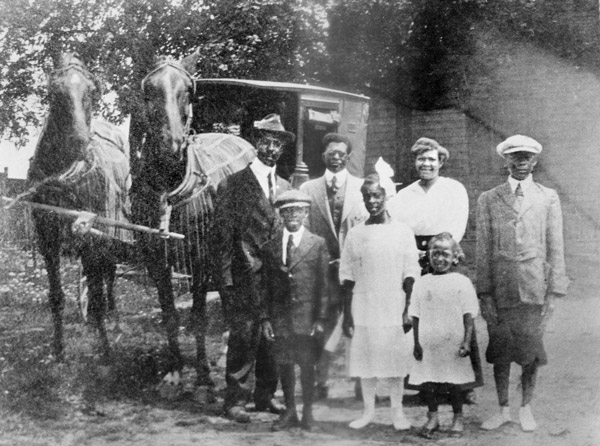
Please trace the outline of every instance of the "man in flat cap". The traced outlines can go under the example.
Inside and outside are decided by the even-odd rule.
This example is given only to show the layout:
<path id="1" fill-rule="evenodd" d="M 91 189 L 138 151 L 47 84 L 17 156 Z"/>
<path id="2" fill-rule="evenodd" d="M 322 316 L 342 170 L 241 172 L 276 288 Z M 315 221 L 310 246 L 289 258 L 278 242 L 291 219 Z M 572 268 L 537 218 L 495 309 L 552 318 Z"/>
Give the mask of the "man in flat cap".
<path id="1" fill-rule="evenodd" d="M 566 275 L 563 249 L 562 216 L 559 198 L 555 190 L 547 188 L 533 181 L 532 173 L 543 147 L 538 142 L 527 136 L 513 135 L 497 146 L 497 153 L 504 158 L 510 175 L 507 182 L 479 196 L 477 212 L 477 291 L 480 301 L 482 315 L 487 322 L 489 337 L 486 359 L 493 367 L 500 411 L 484 422 L 481 427 L 486 430 L 496 429 L 511 420 L 508 397 L 510 369 L 511 363 L 515 362 L 521 366 L 522 399 L 518 419 L 524 431 L 535 431 L 536 424 L 530 405 L 533 395 L 538 367 L 547 363 L 542 337 L 545 323 L 551 312 L 553 299 L 565 295 L 568 283 Z"/>
<path id="2" fill-rule="evenodd" d="M 346 168 L 352 149 L 352 141 L 344 135 L 336 133 L 327 133 L 321 142 L 322 156 L 326 169 L 324 175 L 301 184 L 300 190 L 310 196 L 312 201 L 308 218 L 308 229 L 326 240 L 331 260 L 328 269 L 328 285 L 327 318 L 324 336 L 329 337 L 335 327 L 342 310 L 343 301 L 342 290 L 338 275 L 340 254 L 343 248 L 346 237 L 351 228 L 367 219 L 369 215 L 365 208 L 360 190 L 364 180 L 350 174 Z M 329 366 L 333 354 L 325 350 L 317 367 L 316 398 L 320 399 L 328 397 L 328 384 Z"/>
<path id="3" fill-rule="evenodd" d="M 265 248 L 265 260 L 264 277 L 267 291 L 268 315 L 272 332 L 265 333 L 266 339 L 273 339 L 276 362 L 277 362 L 284 396 L 286 409 L 273 426 L 274 430 L 288 429 L 300 425 L 309 431 L 313 425 L 312 405 L 315 380 L 315 366 L 322 352 L 327 293 L 327 276 L 329 257 L 326 240 L 310 232 L 302 225 L 308 214 L 311 200 L 309 196 L 297 190 L 290 190 L 283 193 L 275 200 L 284 224 Z M 295 402 L 295 364 L 300 365 L 303 407 L 301 423 L 298 419 Z"/>
<path id="4" fill-rule="evenodd" d="M 278 380 L 276 366 L 270 342 L 262 336 L 266 316 L 264 302 L 264 286 L 261 279 L 262 259 L 261 250 L 282 224 L 272 203 L 278 194 L 292 188 L 288 182 L 276 175 L 276 163 L 283 151 L 285 144 L 294 140 L 294 134 L 285 130 L 278 115 L 271 114 L 261 120 L 254 122 L 254 142 L 257 152 L 257 158 L 245 168 L 222 181 L 218 188 L 215 216 L 214 245 L 218 256 L 216 274 L 225 317 L 230 331 L 226 368 L 226 391 L 224 409 L 228 416 L 238 422 L 247 422 L 251 419 L 245 408 L 249 398 L 248 379 L 255 363 L 256 384 L 253 397 L 256 409 L 280 414 L 283 408 L 274 398 Z"/>

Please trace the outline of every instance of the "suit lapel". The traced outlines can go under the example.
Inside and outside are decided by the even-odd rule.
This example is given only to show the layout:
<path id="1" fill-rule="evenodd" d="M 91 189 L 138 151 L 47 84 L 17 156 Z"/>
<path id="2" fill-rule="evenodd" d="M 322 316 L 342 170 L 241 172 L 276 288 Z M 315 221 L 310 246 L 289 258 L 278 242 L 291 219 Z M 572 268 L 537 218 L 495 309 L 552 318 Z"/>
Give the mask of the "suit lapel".
<path id="1" fill-rule="evenodd" d="M 356 189 L 354 186 L 354 177 L 348 173 L 347 178 L 345 184 L 345 188 L 343 209 L 341 221 L 339 226 L 342 226 L 344 222 L 350 214 L 352 210 L 353 205 L 357 202 L 353 194 Z"/>
<path id="2" fill-rule="evenodd" d="M 317 188 L 318 199 L 316 200 L 316 204 L 319 210 L 323 216 L 328 225 L 330 230 L 337 240 L 337 235 L 334 227 L 331 212 L 329 207 L 329 203 L 327 195 L 326 184 L 326 179 L 323 175 L 317 185 L 318 189 Z"/>
<path id="3" fill-rule="evenodd" d="M 516 198 L 511 188 L 510 183 L 506 182 L 498 189 L 498 194 L 504 202 L 514 213 L 518 213 L 514 209 L 514 205 Z"/>
<path id="4" fill-rule="evenodd" d="M 293 270 L 296 265 L 312 250 L 315 245 L 314 238 L 313 234 L 309 233 L 310 232 L 305 231 L 300 243 L 296 249 L 295 256 L 294 254 L 293 260 L 289 267 L 290 270 Z"/>
<path id="5" fill-rule="evenodd" d="M 252 171 L 249 166 L 246 169 L 245 175 L 246 177 L 242 184 L 245 190 L 249 196 L 256 196 L 260 197 L 260 202 L 261 206 L 265 207 L 266 206 L 270 207 L 270 204 L 264 193 L 262 188 L 259 183 L 258 180 Z"/>
<path id="6" fill-rule="evenodd" d="M 526 212 L 532 207 L 534 203 L 539 201 L 537 197 L 539 190 L 535 183 L 529 187 L 523 198 L 524 198 L 519 212 L 519 216 L 521 216 Z"/>

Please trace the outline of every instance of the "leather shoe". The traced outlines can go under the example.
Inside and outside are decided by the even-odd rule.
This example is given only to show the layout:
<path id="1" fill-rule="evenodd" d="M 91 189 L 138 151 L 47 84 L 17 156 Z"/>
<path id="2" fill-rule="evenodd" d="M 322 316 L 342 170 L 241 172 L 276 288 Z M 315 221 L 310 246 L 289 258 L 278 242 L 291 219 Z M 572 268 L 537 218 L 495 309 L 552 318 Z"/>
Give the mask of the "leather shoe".
<path id="1" fill-rule="evenodd" d="M 438 413 L 436 412 L 428 412 L 428 420 L 419 433 L 420 436 L 424 438 L 429 439 L 433 438 L 433 433 L 439 429 L 440 425 L 439 426 Z"/>
<path id="2" fill-rule="evenodd" d="M 278 431 L 290 429 L 299 426 L 300 424 L 297 414 L 296 410 L 285 410 L 278 420 L 273 423 L 271 430 L 274 431 Z"/>
<path id="3" fill-rule="evenodd" d="M 260 411 L 269 412 L 275 414 L 280 415 L 285 411 L 285 406 L 280 403 L 274 398 L 273 398 L 265 402 L 255 403 L 255 410 Z"/>
<path id="4" fill-rule="evenodd" d="M 239 423 L 246 423 L 250 422 L 250 415 L 248 414 L 243 406 L 232 406 L 231 408 L 227 409 L 226 414 L 228 418 Z"/>

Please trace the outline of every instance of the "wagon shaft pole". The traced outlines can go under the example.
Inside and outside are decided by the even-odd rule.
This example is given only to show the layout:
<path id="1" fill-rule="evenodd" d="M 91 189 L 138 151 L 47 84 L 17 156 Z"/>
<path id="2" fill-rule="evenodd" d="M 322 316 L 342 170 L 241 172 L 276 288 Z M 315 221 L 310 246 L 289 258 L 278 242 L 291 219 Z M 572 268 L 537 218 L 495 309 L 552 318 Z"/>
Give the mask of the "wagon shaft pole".
<path id="1" fill-rule="evenodd" d="M 182 234 L 171 232 L 167 232 L 145 226 L 122 221 L 118 221 L 103 217 L 98 216 L 94 219 L 98 223 L 117 227 L 134 231 L 137 231 L 151 234 L 166 238 L 171 238 L 179 240 L 182 240 L 186 237 Z M 38 209 L 54 212 L 58 214 L 77 218 L 90 213 L 50 205 L 23 200 L 32 207 Z M 10 208 L 14 203 L 15 199 L 2 196 L 2 200 L 10 203 L 6 208 Z"/>

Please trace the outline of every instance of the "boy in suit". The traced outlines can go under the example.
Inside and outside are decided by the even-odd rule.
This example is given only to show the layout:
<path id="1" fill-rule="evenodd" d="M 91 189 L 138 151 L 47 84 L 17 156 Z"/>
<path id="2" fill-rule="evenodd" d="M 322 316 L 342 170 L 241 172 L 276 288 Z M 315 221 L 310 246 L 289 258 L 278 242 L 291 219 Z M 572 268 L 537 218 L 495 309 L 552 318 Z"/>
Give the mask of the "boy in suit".
<path id="1" fill-rule="evenodd" d="M 477 216 L 477 290 L 483 318 L 487 321 L 489 336 L 486 360 L 492 363 L 500 411 L 483 423 L 482 428 L 486 430 L 496 429 L 511 420 L 508 397 L 510 369 L 512 361 L 522 366 L 522 401 L 518 417 L 523 431 L 533 431 L 537 426 L 530 407 L 538 367 L 547 363 L 542 337 L 545 323 L 551 313 L 553 298 L 565 295 L 568 283 L 564 262 L 562 216 L 559 198 L 555 190 L 547 188 L 533 181 L 532 173 L 543 146 L 528 136 L 513 135 L 497 146 L 497 153 L 505 159 L 510 175 L 507 182 L 481 195 L 478 201 Z"/>
<path id="2" fill-rule="evenodd" d="M 326 312 L 326 300 L 327 276 L 329 257 L 325 240 L 309 232 L 303 225 L 303 220 L 307 217 L 311 199 L 301 191 L 291 190 L 281 194 L 275 201 L 275 205 L 279 210 L 284 226 L 265 247 L 265 262 L 264 276 L 266 284 L 268 316 L 270 324 L 262 325 L 273 330 L 264 332 L 265 338 L 272 341 L 285 400 L 286 409 L 273 426 L 273 430 L 289 429 L 300 424 L 302 428 L 310 430 L 313 424 L 312 405 L 315 377 L 315 366 L 320 356 L 323 344 L 324 323 Z M 298 419 L 295 402 L 295 364 L 300 365 L 303 401 L 302 420 Z"/>

